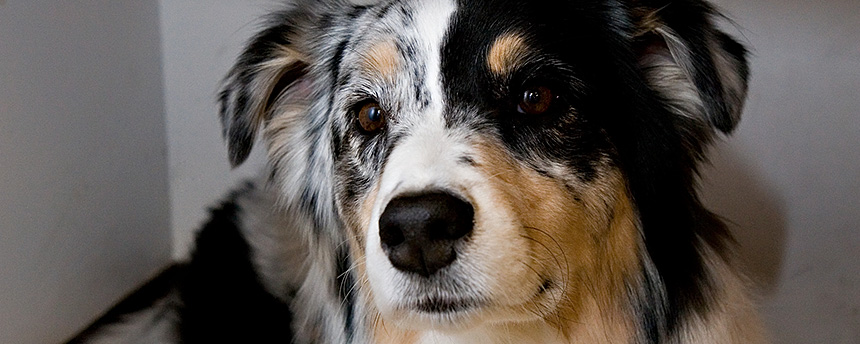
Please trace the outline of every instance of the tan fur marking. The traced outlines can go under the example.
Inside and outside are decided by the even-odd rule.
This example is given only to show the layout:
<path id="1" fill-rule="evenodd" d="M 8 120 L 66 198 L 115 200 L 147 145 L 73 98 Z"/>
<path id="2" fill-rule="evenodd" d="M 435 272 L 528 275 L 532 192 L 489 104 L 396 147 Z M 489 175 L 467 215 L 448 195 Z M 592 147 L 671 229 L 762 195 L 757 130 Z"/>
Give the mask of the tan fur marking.
<path id="1" fill-rule="evenodd" d="M 397 72 L 400 66 L 400 59 L 398 50 L 393 40 L 386 40 L 375 44 L 364 55 L 363 65 L 364 70 L 372 75 L 378 76 L 388 80 L 393 79 Z"/>
<path id="2" fill-rule="evenodd" d="M 489 50 L 487 57 L 487 64 L 491 72 L 500 75 L 507 75 L 511 73 L 524 63 L 529 56 L 531 52 L 528 47 L 526 40 L 522 35 L 515 33 L 507 33 L 497 38 Z"/>
<path id="3" fill-rule="evenodd" d="M 583 187 L 577 201 L 560 181 L 542 175 L 514 160 L 501 145 L 483 143 L 481 147 L 478 162 L 502 196 L 497 203 L 511 205 L 523 228 L 522 235 L 528 237 L 534 244 L 531 251 L 539 270 L 543 270 L 562 284 L 562 292 L 554 310 L 540 310 L 546 321 L 571 341 L 593 343 L 617 343 L 629 341 L 633 336 L 633 321 L 627 308 L 625 280 L 639 270 L 638 249 L 638 237 L 633 209 L 624 183 L 618 171 L 610 168 L 597 180 Z"/>
<path id="4" fill-rule="evenodd" d="M 406 331 L 387 324 L 380 318 L 374 322 L 373 330 L 374 340 L 375 344 L 410 344 L 418 342 L 418 334 L 413 331 Z"/>

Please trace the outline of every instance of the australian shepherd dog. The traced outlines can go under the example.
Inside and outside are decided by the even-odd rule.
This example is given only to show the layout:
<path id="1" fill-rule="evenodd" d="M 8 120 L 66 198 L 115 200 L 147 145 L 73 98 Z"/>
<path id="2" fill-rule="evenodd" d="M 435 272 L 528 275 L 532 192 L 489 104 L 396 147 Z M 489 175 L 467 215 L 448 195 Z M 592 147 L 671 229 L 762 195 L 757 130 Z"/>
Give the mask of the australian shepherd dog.
<path id="1" fill-rule="evenodd" d="M 444 0 L 353 1 L 301 1 L 269 16 L 262 31 L 253 37 L 228 75 L 220 95 L 222 123 L 232 165 L 241 165 L 259 138 L 268 153 L 266 177 L 248 183 L 217 208 L 198 237 L 194 254 L 178 276 L 173 294 L 157 305 L 147 328 L 166 330 L 165 342 L 196 343 L 765 343 L 744 279 L 732 266 L 732 242 L 724 224 L 703 206 L 696 193 L 697 169 L 710 142 L 736 128 L 747 93 L 747 49 L 716 27 L 719 14 L 702 0 L 570 0 L 566 1 Z"/>

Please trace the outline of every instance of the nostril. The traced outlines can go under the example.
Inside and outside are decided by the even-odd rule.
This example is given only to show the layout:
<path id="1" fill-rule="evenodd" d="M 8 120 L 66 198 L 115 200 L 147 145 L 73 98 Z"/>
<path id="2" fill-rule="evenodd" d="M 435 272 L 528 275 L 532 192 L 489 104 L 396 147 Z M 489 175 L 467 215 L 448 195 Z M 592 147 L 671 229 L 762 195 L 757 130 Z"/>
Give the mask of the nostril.
<path id="1" fill-rule="evenodd" d="M 444 220 L 435 223 L 439 228 L 438 232 L 441 239 L 456 240 L 461 238 L 472 232 L 474 225 L 474 210 L 471 204 L 456 198 L 448 199 L 447 213 Z"/>
<path id="2" fill-rule="evenodd" d="M 381 242 L 384 247 L 386 246 L 391 247 L 399 245 L 405 241 L 404 236 L 399 224 L 393 222 L 391 218 L 384 215 L 380 220 L 380 236 Z"/>
<path id="3" fill-rule="evenodd" d="M 472 232 L 474 219 L 474 210 L 471 204 L 455 196 L 445 192 L 429 192 L 400 196 L 389 202 L 379 221 L 379 233 L 382 246 L 392 264 L 400 270 L 413 272 L 426 276 L 450 264 L 456 259 L 455 244 Z"/>

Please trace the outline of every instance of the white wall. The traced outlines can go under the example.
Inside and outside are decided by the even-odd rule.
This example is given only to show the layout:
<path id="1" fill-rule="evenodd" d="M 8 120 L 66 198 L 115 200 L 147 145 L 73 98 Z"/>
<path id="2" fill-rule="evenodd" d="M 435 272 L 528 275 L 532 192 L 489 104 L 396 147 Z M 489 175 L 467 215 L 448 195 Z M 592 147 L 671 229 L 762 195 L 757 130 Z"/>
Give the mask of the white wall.
<path id="1" fill-rule="evenodd" d="M 257 149 L 249 162 L 235 171 L 230 170 L 225 144 L 222 139 L 216 99 L 220 83 L 239 53 L 242 45 L 258 27 L 259 17 L 277 7 L 271 5 L 272 1 L 254 0 L 187 0 L 183 1 L 160 0 L 165 94 L 171 199 L 171 218 L 174 230 L 173 237 L 174 257 L 180 259 L 186 257 L 195 233 L 207 216 L 207 208 L 211 206 L 241 179 L 256 174 L 262 163 L 261 150 Z"/>
<path id="2" fill-rule="evenodd" d="M 85 1 L 11 0 L 0 2 L 0 343 L 59 343 L 89 323 L 105 309 L 168 262 L 171 248 L 168 203 L 166 147 L 162 96 L 157 4 L 153 1 Z"/>

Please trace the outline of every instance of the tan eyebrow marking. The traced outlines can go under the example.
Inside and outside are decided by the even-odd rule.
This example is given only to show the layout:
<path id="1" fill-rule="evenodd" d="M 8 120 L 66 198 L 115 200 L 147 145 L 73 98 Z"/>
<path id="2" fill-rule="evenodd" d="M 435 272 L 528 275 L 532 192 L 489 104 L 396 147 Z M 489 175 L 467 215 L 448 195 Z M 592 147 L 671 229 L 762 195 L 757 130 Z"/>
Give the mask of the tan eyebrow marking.
<path id="1" fill-rule="evenodd" d="M 400 65 L 399 50 L 393 40 L 386 40 L 375 44 L 365 53 L 363 64 L 364 70 L 385 79 L 393 79 Z"/>
<path id="2" fill-rule="evenodd" d="M 532 53 L 523 35 L 518 33 L 505 33 L 497 38 L 490 48 L 487 57 L 487 64 L 491 72 L 500 75 L 506 75 L 511 73 L 523 64 Z"/>

